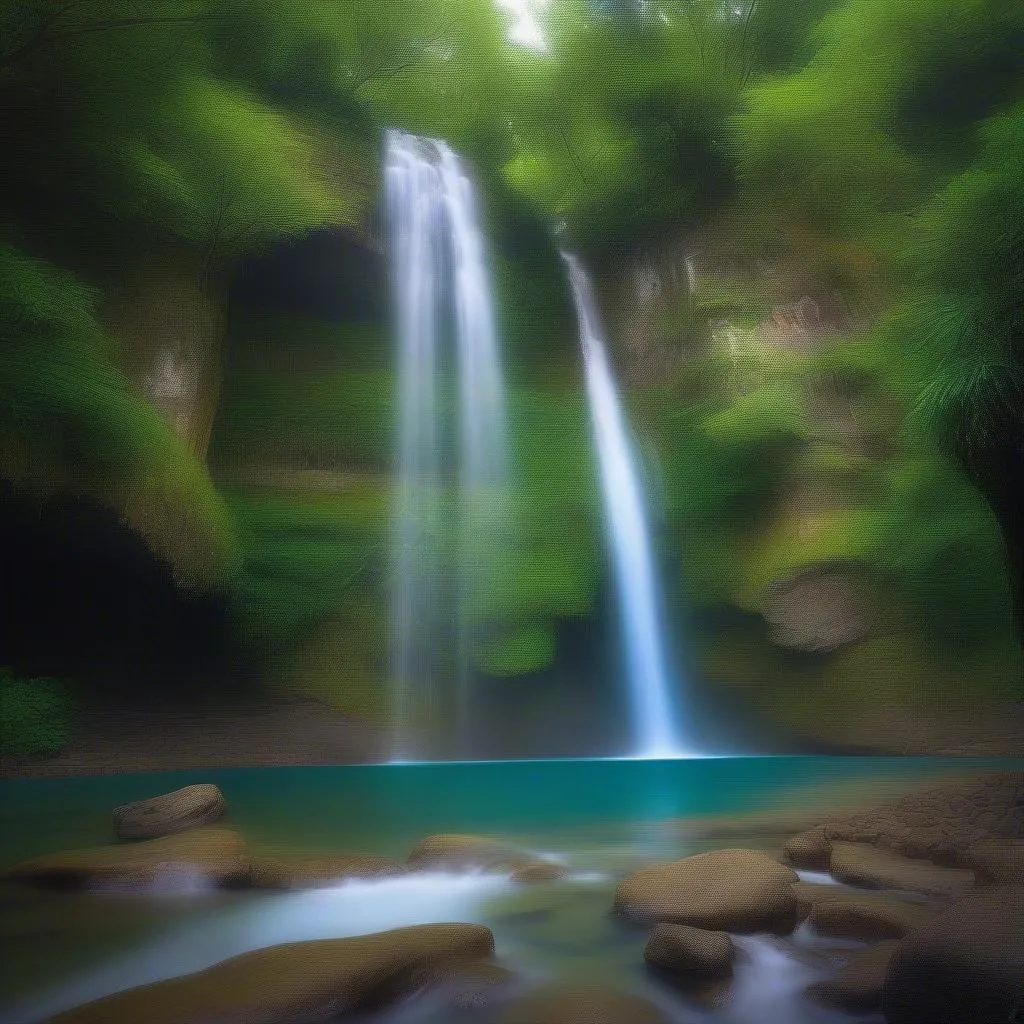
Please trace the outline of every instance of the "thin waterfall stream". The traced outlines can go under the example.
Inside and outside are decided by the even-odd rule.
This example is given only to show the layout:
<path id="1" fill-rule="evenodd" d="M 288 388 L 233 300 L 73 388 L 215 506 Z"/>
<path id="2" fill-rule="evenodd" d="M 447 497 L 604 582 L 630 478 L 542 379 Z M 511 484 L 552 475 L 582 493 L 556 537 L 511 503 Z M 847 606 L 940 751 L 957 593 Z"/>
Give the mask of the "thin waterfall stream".
<path id="1" fill-rule="evenodd" d="M 454 677 L 457 687 L 454 715 L 461 739 L 471 730 L 469 680 L 474 633 L 472 618 L 474 595 L 492 566 L 488 553 L 503 524 L 506 428 L 505 395 L 485 253 L 473 185 L 455 153 L 443 141 L 390 131 L 386 142 L 385 191 L 398 341 L 398 478 L 393 531 L 392 660 L 396 760 L 412 759 L 412 719 L 419 726 L 440 715 L 450 695 L 443 693 L 444 677 Z M 457 365 L 458 452 L 456 470 L 446 463 L 444 386 L 441 345 L 452 331 Z M 456 564 L 455 594 L 445 585 L 445 564 Z M 444 651 L 442 640 L 454 619 L 454 634 Z"/>
<path id="2" fill-rule="evenodd" d="M 577 313 L 589 403 L 617 593 L 633 727 L 633 757 L 653 758 L 689 756 L 672 696 L 672 683 L 668 667 L 660 601 L 644 499 L 626 426 L 608 360 L 601 324 L 588 275 L 576 255 L 564 252 Z"/>

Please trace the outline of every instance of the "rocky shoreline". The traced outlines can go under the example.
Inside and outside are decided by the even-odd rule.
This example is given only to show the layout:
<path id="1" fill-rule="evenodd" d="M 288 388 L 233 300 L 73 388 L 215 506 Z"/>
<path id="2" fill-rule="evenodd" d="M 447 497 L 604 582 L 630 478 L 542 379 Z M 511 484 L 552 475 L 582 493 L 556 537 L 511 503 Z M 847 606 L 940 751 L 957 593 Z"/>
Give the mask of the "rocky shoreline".
<path id="1" fill-rule="evenodd" d="M 778 859 L 762 849 L 722 848 L 640 868 L 619 879 L 608 914 L 650 932 L 642 956 L 651 975 L 686 999 L 710 1007 L 729 1003 L 734 968 L 744 958 L 743 935 L 791 935 L 806 928 L 825 943 L 834 942 L 828 976 L 807 986 L 805 996 L 817 1004 L 852 1013 L 882 1013 L 887 1024 L 1008 1024 L 1024 1008 L 1024 774 L 995 772 L 918 789 L 877 808 L 828 816 L 789 839 Z M 197 973 L 134 988 L 56 1015 L 58 1024 L 93 1024 L 258 1021 L 270 1024 L 352 1019 L 428 989 L 455 1007 L 485 1010 L 502 1024 L 664 1024 L 664 1010 L 634 991 L 548 982 L 538 987 L 493 960 L 495 935 L 481 924 L 447 922 L 357 936 L 272 946 L 223 961 Z M 46 855 L 15 865 L 3 873 L 8 885 L 84 890 L 157 888 L 183 874 L 223 888 L 298 889 L 335 884 L 341 879 L 393 876 L 425 871 L 500 872 L 519 885 L 543 886 L 564 876 L 565 867 L 500 838 L 445 834 L 425 837 L 403 861 L 357 853 L 298 858 L 266 858 L 251 852 L 243 836 L 221 822 L 227 807 L 215 786 L 195 786 L 114 810 L 115 834 L 135 837 L 102 847 Z M 797 871 L 814 872 L 815 881 L 805 881 Z"/>

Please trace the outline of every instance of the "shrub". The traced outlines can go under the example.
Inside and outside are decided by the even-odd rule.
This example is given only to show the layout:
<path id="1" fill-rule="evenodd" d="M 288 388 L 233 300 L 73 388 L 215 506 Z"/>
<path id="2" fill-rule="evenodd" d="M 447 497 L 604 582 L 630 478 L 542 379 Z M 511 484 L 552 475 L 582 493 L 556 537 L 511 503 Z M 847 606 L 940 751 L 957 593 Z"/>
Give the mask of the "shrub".
<path id="1" fill-rule="evenodd" d="M 0 670 L 0 755 L 19 755 L 53 756 L 62 749 L 66 741 L 70 716 L 70 701 L 67 686 L 63 681 L 49 678 L 19 678 L 9 670 Z"/>

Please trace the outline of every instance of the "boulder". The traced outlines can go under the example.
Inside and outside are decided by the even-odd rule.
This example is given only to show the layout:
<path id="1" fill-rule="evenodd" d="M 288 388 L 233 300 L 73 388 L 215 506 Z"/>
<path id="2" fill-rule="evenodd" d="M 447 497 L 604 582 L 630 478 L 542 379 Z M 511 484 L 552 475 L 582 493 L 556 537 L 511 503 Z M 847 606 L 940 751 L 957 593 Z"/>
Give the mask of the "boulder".
<path id="1" fill-rule="evenodd" d="M 874 1012 L 881 1008 L 883 989 L 888 968 L 898 942 L 894 940 L 888 940 L 865 949 L 853 952 L 833 977 L 808 986 L 807 992 L 810 997 L 821 1004 L 849 1012 L 858 1013 Z"/>
<path id="2" fill-rule="evenodd" d="M 515 845 L 487 837 L 461 834 L 437 834 L 425 838 L 418 843 L 406 858 L 409 865 L 416 868 L 455 868 L 516 869 L 534 861 L 528 852 Z"/>
<path id="3" fill-rule="evenodd" d="M 238 833 L 226 828 L 216 827 L 190 830 L 151 840 L 49 854 L 17 864 L 3 872 L 4 877 L 43 887 L 73 889 L 95 886 L 110 886 L 142 889 L 186 879 L 197 879 L 220 885 L 235 884 L 249 872 L 244 840 Z"/>
<path id="4" fill-rule="evenodd" d="M 827 869 L 831 853 L 831 843 L 822 828 L 817 827 L 798 834 L 786 843 L 783 850 L 786 861 L 794 866 L 815 870 Z"/>
<path id="5" fill-rule="evenodd" d="M 805 652 L 829 652 L 863 639 L 870 631 L 863 600 L 856 582 L 850 574 L 836 571 L 826 566 L 818 566 L 790 578 L 778 580 L 769 586 L 764 596 L 764 617 L 768 625 L 767 639 L 778 646 Z"/>
<path id="6" fill-rule="evenodd" d="M 218 787 L 211 784 L 196 784 L 148 799 L 119 806 L 113 810 L 114 833 L 122 840 L 146 840 L 213 823 L 223 817 L 226 811 L 226 802 Z"/>
<path id="7" fill-rule="evenodd" d="M 829 841 L 873 844 L 913 858 L 925 858 L 939 864 L 963 865 L 966 851 L 987 840 L 1024 839 L 1024 772 L 986 772 L 975 776 L 925 787 L 875 809 L 834 817 L 809 831 Z M 813 867 L 820 865 L 807 863 L 800 866 Z"/>
<path id="8" fill-rule="evenodd" d="M 411 982 L 414 989 L 428 989 L 447 1006 L 455 1010 L 484 1009 L 506 995 L 516 983 L 516 975 L 509 969 L 487 961 L 466 963 L 451 961 L 443 963 L 435 963 L 413 975 Z"/>
<path id="9" fill-rule="evenodd" d="M 668 1019 L 658 1007 L 643 997 L 600 985 L 578 985 L 550 984 L 519 997 L 509 1004 L 500 1018 L 501 1024 L 668 1024 Z"/>
<path id="10" fill-rule="evenodd" d="M 899 941 L 891 960 L 883 991 L 883 1007 L 887 1024 L 1007 1024 L 1018 1019 L 1024 1007 L 1024 885 L 991 886 L 968 894 Z"/>
<path id="11" fill-rule="evenodd" d="M 654 929 L 644 951 L 644 959 L 648 964 L 681 984 L 700 983 L 731 977 L 735 951 L 731 938 L 726 932 L 701 929 L 675 923 L 661 923 Z"/>
<path id="12" fill-rule="evenodd" d="M 706 929 L 739 932 L 769 931 L 784 934 L 792 930 L 796 921 L 796 899 L 792 884 L 799 880 L 795 872 L 760 852 L 738 849 L 725 849 L 699 854 L 676 861 L 642 869 L 623 880 L 616 889 L 614 905 L 616 911 L 633 920 L 644 922 L 676 922 Z"/>
<path id="13" fill-rule="evenodd" d="M 971 846 L 963 857 L 962 866 L 974 870 L 979 880 L 984 883 L 1024 883 L 1024 838 L 990 838 Z"/>
<path id="14" fill-rule="evenodd" d="M 257 858 L 250 863 L 248 875 L 238 880 L 239 886 L 266 889 L 295 889 L 327 887 L 349 879 L 362 879 L 388 877 L 407 873 L 407 868 L 398 862 L 386 857 L 341 854 L 295 859 Z"/>
<path id="15" fill-rule="evenodd" d="M 944 867 L 925 860 L 910 858 L 894 852 L 865 844 L 833 842 L 829 869 L 835 878 L 845 883 L 872 888 L 895 889 L 940 896 L 956 895 L 975 884 L 975 874 L 969 869 Z"/>
<path id="16" fill-rule="evenodd" d="M 445 962 L 478 960 L 493 954 L 493 937 L 487 927 L 455 923 L 416 926 L 350 938 L 291 943 L 250 952 L 217 964 L 203 971 L 117 993 L 50 1018 L 50 1024 L 178 1024 L 185 1022 L 248 1022 L 252 1024 L 293 1024 L 300 1021 L 327 1020 L 400 999 L 414 990 L 417 977 L 430 966 Z"/>
<path id="17" fill-rule="evenodd" d="M 518 884 L 533 884 L 559 880 L 565 877 L 568 872 L 564 865 L 551 861 L 536 860 L 525 863 L 512 872 L 511 881 Z"/>
<path id="18" fill-rule="evenodd" d="M 872 942 L 882 939 L 895 939 L 903 936 L 935 914 L 928 906 L 908 903 L 894 898 L 855 893 L 845 893 L 812 903 L 807 921 L 816 931 L 823 935 Z"/>

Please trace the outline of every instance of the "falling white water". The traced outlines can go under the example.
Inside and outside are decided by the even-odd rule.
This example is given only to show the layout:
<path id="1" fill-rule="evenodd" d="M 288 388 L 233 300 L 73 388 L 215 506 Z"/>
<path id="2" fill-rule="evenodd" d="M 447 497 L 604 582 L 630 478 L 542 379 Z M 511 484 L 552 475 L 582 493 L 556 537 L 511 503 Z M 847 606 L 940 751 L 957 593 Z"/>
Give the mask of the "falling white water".
<path id="1" fill-rule="evenodd" d="M 671 696 L 655 573 L 641 487 L 607 357 L 602 331 L 589 280 L 577 256 L 563 252 L 574 296 L 586 374 L 586 382 L 616 580 L 634 728 L 634 756 L 648 758 L 686 756 L 691 753 L 682 742 Z"/>
<path id="2" fill-rule="evenodd" d="M 452 150 L 444 142 L 391 131 L 387 137 L 385 178 L 399 346 L 398 481 L 394 531 L 393 666 L 397 761 L 411 758 L 409 720 L 429 715 L 441 675 L 454 674 L 460 689 L 458 712 L 462 731 L 468 730 L 468 684 L 471 635 L 470 610 L 474 588 L 488 568 L 487 549 L 500 531 L 502 484 L 505 473 L 505 401 L 492 301 L 472 182 Z M 454 673 L 443 673 L 437 649 L 447 624 L 441 611 L 451 604 L 442 586 L 444 576 L 442 490 L 446 477 L 442 457 L 439 342 L 446 334 L 442 318 L 450 308 L 454 318 L 458 372 L 459 444 L 456 564 L 459 590 L 455 610 Z"/>

